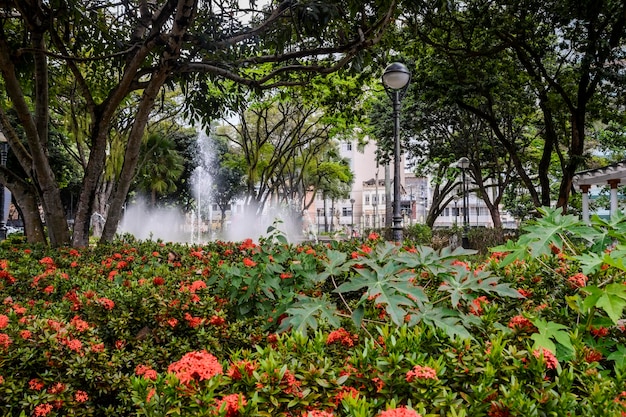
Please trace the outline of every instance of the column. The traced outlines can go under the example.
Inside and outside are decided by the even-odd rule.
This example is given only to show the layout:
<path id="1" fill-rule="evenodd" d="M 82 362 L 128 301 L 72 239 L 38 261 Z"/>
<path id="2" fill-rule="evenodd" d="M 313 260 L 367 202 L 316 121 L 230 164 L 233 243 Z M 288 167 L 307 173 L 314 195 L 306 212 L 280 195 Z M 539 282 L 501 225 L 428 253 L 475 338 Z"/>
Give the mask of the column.
<path id="1" fill-rule="evenodd" d="M 585 184 L 583 185 L 579 185 L 579 187 L 582 193 L 582 219 L 584 223 L 588 224 L 589 222 L 589 196 L 588 192 L 591 186 L 592 185 Z"/>
<path id="2" fill-rule="evenodd" d="M 618 210 L 618 204 L 617 189 L 619 185 L 621 180 L 619 179 L 611 179 L 606 182 L 610 185 L 610 215 L 612 216 L 616 214 Z"/>

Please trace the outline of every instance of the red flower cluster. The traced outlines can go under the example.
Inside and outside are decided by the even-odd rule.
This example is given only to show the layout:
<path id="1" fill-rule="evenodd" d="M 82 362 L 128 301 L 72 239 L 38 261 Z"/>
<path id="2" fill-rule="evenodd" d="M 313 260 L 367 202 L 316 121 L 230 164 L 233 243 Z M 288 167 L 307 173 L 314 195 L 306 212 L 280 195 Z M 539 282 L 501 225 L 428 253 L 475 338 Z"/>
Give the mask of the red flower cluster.
<path id="1" fill-rule="evenodd" d="M 256 244 L 251 240 L 253 239 L 247 238 L 249 239 L 245 239 L 240 245 L 238 249 L 242 251 L 250 249 L 254 249 L 256 246 Z"/>
<path id="2" fill-rule="evenodd" d="M 254 267 L 258 264 L 256 262 L 251 259 L 247 257 L 243 259 L 243 264 L 247 267 Z"/>
<path id="3" fill-rule="evenodd" d="M 337 330 L 331 332 L 328 336 L 326 343 L 328 345 L 335 343 L 338 343 L 344 346 L 349 347 L 354 346 L 354 339 L 358 336 L 354 336 L 347 331 L 342 327 Z"/>
<path id="4" fill-rule="evenodd" d="M 531 321 L 527 318 L 520 315 L 518 315 L 511 318 L 508 324 L 508 328 L 522 332 L 535 332 L 535 327 Z"/>
<path id="5" fill-rule="evenodd" d="M 3 348 L 8 349 L 8 348 L 12 343 L 13 342 L 12 340 L 8 335 L 4 333 L 0 333 L 0 347 Z"/>
<path id="6" fill-rule="evenodd" d="M 589 363 L 602 361 L 603 357 L 602 353 L 598 350 L 592 348 L 586 347 L 583 350 L 585 356 L 584 357 L 586 362 Z"/>
<path id="7" fill-rule="evenodd" d="M 359 391 L 354 388 L 354 387 L 342 386 L 338 393 L 334 397 L 333 401 L 336 405 L 340 404 L 343 399 L 348 397 L 357 398 L 359 394 Z"/>
<path id="8" fill-rule="evenodd" d="M 542 357 L 546 364 L 546 369 L 556 369 L 558 365 L 558 361 L 554 354 L 550 350 L 544 348 L 533 350 L 533 355 L 538 359 Z"/>
<path id="9" fill-rule="evenodd" d="M 590 331 L 594 336 L 599 337 L 604 337 L 608 335 L 609 333 L 609 329 L 605 327 L 601 327 L 597 328 L 592 327 L 591 326 Z"/>
<path id="10" fill-rule="evenodd" d="M 433 368 L 427 366 L 415 365 L 414 368 L 406 373 L 406 381 L 410 383 L 416 379 L 427 380 L 429 379 L 434 380 L 438 380 L 437 373 Z"/>
<path id="11" fill-rule="evenodd" d="M 241 394 L 231 394 L 226 396 L 221 400 L 216 400 L 217 409 L 222 411 L 226 411 L 225 417 L 235 417 L 239 415 L 239 410 L 247 404 L 245 397 Z"/>
<path id="12" fill-rule="evenodd" d="M 223 374 L 223 369 L 217 358 L 206 351 L 193 351 L 186 354 L 178 361 L 171 364 L 168 368 L 168 372 L 174 373 L 181 383 L 187 384 L 193 381 L 200 381 L 209 379 L 218 374 Z"/>
<path id="13" fill-rule="evenodd" d="M 111 310 L 115 307 L 115 303 L 111 300 L 107 298 L 101 297 L 103 298 L 99 298 L 98 301 L 106 310 Z"/>
<path id="14" fill-rule="evenodd" d="M 422 417 L 417 412 L 411 409 L 404 407 L 400 407 L 391 409 L 381 412 L 377 417 Z"/>
<path id="15" fill-rule="evenodd" d="M 3 329 L 7 327 L 9 323 L 9 317 L 5 315 L 0 315 L 0 329 Z"/>
<path id="16" fill-rule="evenodd" d="M 329 411 L 312 410 L 307 413 L 303 414 L 303 417 L 334 417 L 333 413 Z"/>
<path id="17" fill-rule="evenodd" d="M 40 417 L 45 416 L 51 412 L 53 408 L 54 407 L 50 404 L 46 403 L 47 404 L 41 404 L 35 407 L 34 412 L 34 416 L 36 417 Z"/>
<path id="18" fill-rule="evenodd" d="M 89 397 L 87 393 L 86 392 L 81 390 L 77 390 L 74 396 L 75 401 L 79 403 L 83 403 L 89 400 Z"/>
<path id="19" fill-rule="evenodd" d="M 483 314 L 483 307 L 489 302 L 486 296 L 480 296 L 475 299 L 472 302 L 469 307 L 470 309 L 469 313 L 475 315 L 479 316 Z"/>
<path id="20" fill-rule="evenodd" d="M 158 373 L 150 367 L 145 365 L 144 365 L 139 364 L 135 369 L 135 374 L 138 376 L 142 376 L 147 379 L 152 380 L 156 380 L 158 376 Z"/>
<path id="21" fill-rule="evenodd" d="M 242 377 L 242 371 L 249 376 L 249 377 L 253 375 L 254 370 L 256 370 L 258 366 L 257 364 L 254 364 L 246 360 L 242 360 L 232 364 L 228 371 L 227 370 L 227 375 L 234 380 L 240 380 Z"/>
<path id="22" fill-rule="evenodd" d="M 567 280 L 568 285 L 572 288 L 580 288 L 585 286 L 588 280 L 587 276 L 581 273 L 578 273 L 569 277 Z"/>

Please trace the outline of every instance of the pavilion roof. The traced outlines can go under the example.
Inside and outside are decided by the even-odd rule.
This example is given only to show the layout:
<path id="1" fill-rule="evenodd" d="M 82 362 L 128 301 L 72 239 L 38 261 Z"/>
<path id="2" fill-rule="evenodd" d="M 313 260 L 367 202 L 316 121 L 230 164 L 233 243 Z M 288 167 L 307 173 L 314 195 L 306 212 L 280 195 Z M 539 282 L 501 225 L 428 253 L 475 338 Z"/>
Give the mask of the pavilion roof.
<path id="1" fill-rule="evenodd" d="M 587 185 L 605 184 L 610 180 L 624 180 L 626 183 L 626 159 L 612 164 L 598 168 L 577 172 L 574 177 L 573 182 L 574 186 Z"/>

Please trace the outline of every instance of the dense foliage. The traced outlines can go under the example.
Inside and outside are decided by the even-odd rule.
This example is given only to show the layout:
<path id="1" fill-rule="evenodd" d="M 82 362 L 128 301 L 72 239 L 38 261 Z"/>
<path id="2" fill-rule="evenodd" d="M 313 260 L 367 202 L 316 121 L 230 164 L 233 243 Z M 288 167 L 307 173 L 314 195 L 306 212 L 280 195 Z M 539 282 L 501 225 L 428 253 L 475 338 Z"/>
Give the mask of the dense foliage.
<path id="1" fill-rule="evenodd" d="M 263 242 L 212 242 L 198 247 L 127 240 L 112 246 L 81 250 L 28 247 L 15 240 L 3 242 L 0 266 L 0 407 L 6 416 L 120 416 L 124 415 L 319 416 L 531 416 L 556 415 L 617 416 L 626 414 L 626 334 L 623 317 L 626 298 L 623 258 L 626 218 L 606 222 L 596 218 L 591 226 L 547 210 L 544 217 L 528 227 L 520 239 L 481 261 L 468 251 L 392 245 L 371 234 L 367 239 L 321 245 L 290 245 L 275 231 Z"/>

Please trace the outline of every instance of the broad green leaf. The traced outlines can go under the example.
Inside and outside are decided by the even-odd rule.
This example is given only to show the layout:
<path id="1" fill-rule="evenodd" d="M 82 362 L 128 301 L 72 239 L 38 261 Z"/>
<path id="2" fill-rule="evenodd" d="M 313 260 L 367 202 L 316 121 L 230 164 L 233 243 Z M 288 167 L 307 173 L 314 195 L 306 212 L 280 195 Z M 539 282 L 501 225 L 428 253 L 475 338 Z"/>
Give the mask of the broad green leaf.
<path id="1" fill-rule="evenodd" d="M 561 345 L 568 352 L 574 351 L 574 348 L 571 342 L 571 338 L 567 327 L 561 324 L 553 322 L 549 322 L 540 318 L 535 318 L 530 321 L 538 328 L 538 333 L 534 333 L 531 337 L 535 342 L 533 349 L 541 347 L 551 350 L 555 355 L 557 351 L 554 341 Z"/>
<path id="2" fill-rule="evenodd" d="M 618 320 L 621 318 L 624 308 L 626 308 L 626 284 L 613 283 L 601 288 L 593 286 L 585 287 L 584 290 L 589 294 L 584 300 L 583 305 L 585 311 L 589 311 L 593 308 L 600 308 L 605 311 L 614 324 L 617 324 Z"/>
<path id="3" fill-rule="evenodd" d="M 607 357 L 608 360 L 610 360 L 614 361 L 617 367 L 622 368 L 623 368 L 626 363 L 626 346 L 620 344 L 616 346 L 617 350 L 617 351 L 613 352 L 609 355 Z"/>
<path id="4" fill-rule="evenodd" d="M 425 309 L 414 312 L 411 312 L 411 320 L 409 324 L 415 324 L 416 322 L 423 321 L 424 323 L 444 331 L 446 335 L 452 339 L 458 338 L 463 339 L 473 339 L 469 332 L 461 323 L 458 312 L 448 309 L 437 307 L 432 307 L 430 306 Z"/>
<path id="5" fill-rule="evenodd" d="M 280 332 L 284 331 L 291 327 L 296 331 L 306 335 L 308 329 L 316 330 L 318 327 L 318 320 L 323 319 L 327 320 L 329 324 L 335 327 L 339 327 L 340 323 L 338 313 L 336 306 L 325 297 L 319 298 L 313 298 L 302 295 L 293 305 L 286 310 L 287 318 L 283 320 L 279 329 Z"/>

